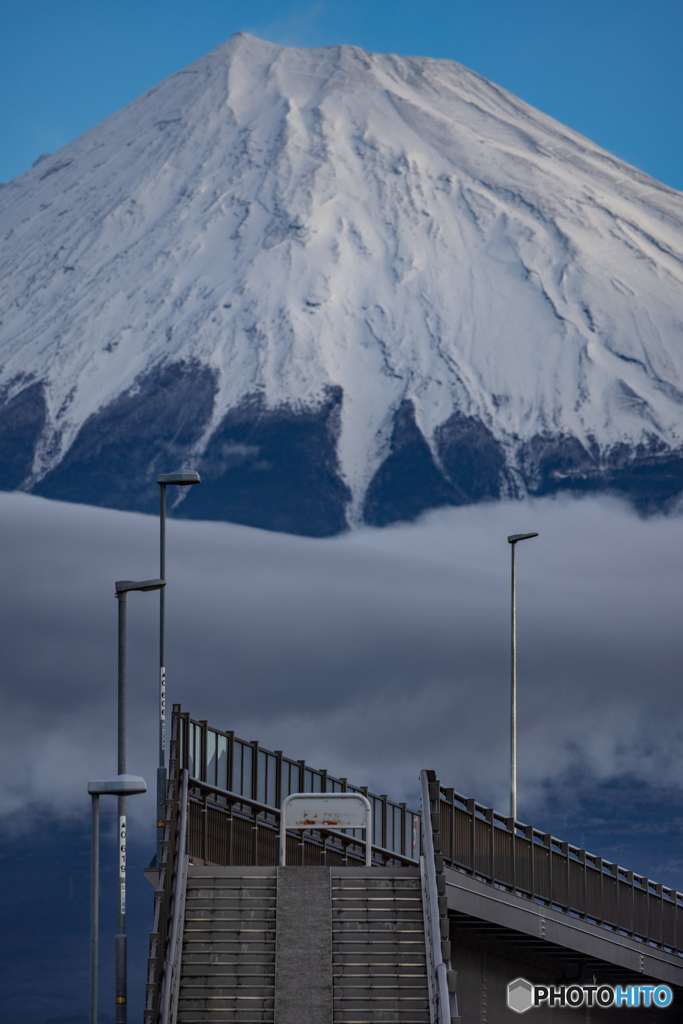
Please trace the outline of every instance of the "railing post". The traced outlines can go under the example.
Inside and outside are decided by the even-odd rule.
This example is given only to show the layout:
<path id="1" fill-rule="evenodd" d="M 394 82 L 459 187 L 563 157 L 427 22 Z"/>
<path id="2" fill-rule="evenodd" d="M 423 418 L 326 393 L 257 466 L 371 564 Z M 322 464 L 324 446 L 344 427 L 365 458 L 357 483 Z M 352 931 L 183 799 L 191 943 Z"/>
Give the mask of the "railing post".
<path id="1" fill-rule="evenodd" d="M 641 878 L 640 881 L 641 885 L 644 889 L 645 893 L 645 917 L 646 923 L 644 938 L 650 937 L 650 882 L 648 878 Z M 634 925 L 635 923 L 635 917 L 634 919 Z"/>
<path id="2" fill-rule="evenodd" d="M 258 812 L 256 808 L 252 806 L 251 845 L 251 862 L 252 866 L 258 866 Z"/>
<path id="3" fill-rule="evenodd" d="M 399 852 L 403 855 L 407 855 L 406 842 L 406 833 L 407 811 L 407 804 L 403 801 L 400 805 L 401 813 L 400 833 L 401 837 L 400 842 L 400 848 Z"/>
<path id="4" fill-rule="evenodd" d="M 202 858 L 205 865 L 208 860 L 208 808 L 207 804 L 208 798 L 208 793 L 206 790 L 203 795 L 203 800 L 201 812 L 201 842 Z"/>
<path id="5" fill-rule="evenodd" d="M 552 856 L 553 852 L 552 847 L 552 834 L 543 834 L 542 838 L 544 846 L 548 849 L 548 874 L 549 896 L 548 904 L 552 907 L 553 901 L 553 869 Z"/>
<path id="6" fill-rule="evenodd" d="M 179 718 L 181 722 L 181 726 L 183 733 L 183 738 L 182 763 L 179 763 L 179 771 L 183 769 L 189 769 L 189 756 L 190 734 L 190 713 L 180 713 Z"/>
<path id="7" fill-rule="evenodd" d="M 282 766 L 283 754 L 282 750 L 275 750 L 274 754 L 276 758 L 276 791 L 275 798 L 277 807 L 280 807 L 282 803 Z"/>
<path id="8" fill-rule="evenodd" d="M 470 815 L 470 865 L 473 876 L 476 870 L 476 802 L 473 798 L 466 801 L 466 807 L 467 811 Z"/>
<path id="9" fill-rule="evenodd" d="M 252 749 L 252 786 L 251 797 L 258 800 L 259 770 L 259 743 L 256 739 L 249 742 Z"/>
<path id="10" fill-rule="evenodd" d="M 615 925 L 618 931 L 621 927 L 620 919 L 621 911 L 621 898 L 620 887 L 619 870 L 617 864 L 609 864 L 610 872 L 615 879 L 616 907 L 616 918 Z"/>
<path id="11" fill-rule="evenodd" d="M 199 771 L 196 772 L 196 776 L 205 782 L 207 779 L 207 758 L 208 736 L 208 720 L 199 720 L 200 732 L 200 736 Z"/>
<path id="12" fill-rule="evenodd" d="M 570 867 L 569 846 L 569 842 L 562 842 L 560 845 L 561 852 L 565 861 L 564 868 L 566 892 L 566 905 L 565 909 L 569 911 L 571 906 L 570 889 Z"/>
<path id="13" fill-rule="evenodd" d="M 491 882 L 494 882 L 496 878 L 495 871 L 495 841 L 494 830 L 495 826 L 494 821 L 494 812 L 493 808 L 487 808 L 485 811 L 485 817 L 489 826 L 489 852 L 490 874 Z"/>
<path id="14" fill-rule="evenodd" d="M 603 858 L 597 856 L 594 860 L 595 867 L 599 872 L 600 883 L 599 890 L 599 914 L 590 914 L 590 916 L 594 916 L 601 924 L 604 922 L 604 882 Z M 589 914 L 588 902 L 587 904 L 586 913 Z"/>
<path id="15" fill-rule="evenodd" d="M 453 788 L 444 788 L 443 792 L 449 806 L 449 820 L 448 851 L 447 856 L 451 863 L 454 859 L 455 841 L 455 819 L 454 808 L 455 796 Z"/>
<path id="16" fill-rule="evenodd" d="M 659 915 L 660 927 L 660 937 L 657 943 L 660 947 L 664 945 L 664 892 L 662 884 L 655 884 L 655 890 L 659 899 L 660 911 Z"/>
<path id="17" fill-rule="evenodd" d="M 635 918 L 635 887 L 634 883 L 635 877 L 633 871 L 626 871 L 625 874 L 626 880 L 630 887 L 630 903 L 631 925 L 630 934 L 633 938 L 635 934 L 635 927 L 636 923 Z"/>
<path id="18" fill-rule="evenodd" d="M 533 900 L 536 896 L 535 887 L 535 851 L 534 830 L 532 826 L 525 826 L 524 830 L 525 836 L 529 842 L 530 887 L 531 892 L 530 895 Z"/>
<path id="19" fill-rule="evenodd" d="M 578 859 L 581 865 L 582 881 L 582 885 L 581 889 L 582 893 L 582 909 L 578 908 L 581 917 L 583 918 L 587 917 L 588 896 L 588 891 L 587 878 L 588 874 L 586 856 L 586 850 L 582 849 L 577 852 Z"/>
<path id="20" fill-rule="evenodd" d="M 229 729 L 226 733 L 226 754 L 227 760 L 226 783 L 226 788 L 230 791 L 234 790 L 233 778 L 234 752 L 234 731 Z"/>
<path id="21" fill-rule="evenodd" d="M 511 866 L 512 888 L 513 893 L 516 892 L 516 853 L 515 824 L 515 819 L 511 817 L 505 818 L 505 824 L 511 835 L 511 839 L 510 843 L 511 849 Z"/>
<path id="22" fill-rule="evenodd" d="M 233 820 L 233 805 L 232 804 L 227 808 L 226 825 L 226 866 L 232 866 L 233 862 L 233 839 L 234 835 Z"/>

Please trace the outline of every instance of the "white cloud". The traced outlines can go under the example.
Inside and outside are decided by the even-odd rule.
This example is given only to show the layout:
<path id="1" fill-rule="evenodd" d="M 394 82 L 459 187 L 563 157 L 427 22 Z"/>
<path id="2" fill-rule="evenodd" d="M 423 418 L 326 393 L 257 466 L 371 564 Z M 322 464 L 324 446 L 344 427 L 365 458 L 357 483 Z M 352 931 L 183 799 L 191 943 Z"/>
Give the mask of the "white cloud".
<path id="1" fill-rule="evenodd" d="M 432 513 L 415 525 L 357 532 L 332 540 L 310 540 L 217 523 L 170 522 L 168 533 L 168 699 L 217 725 L 400 799 L 416 794 L 419 768 L 434 767 L 445 784 L 505 810 L 508 788 L 509 668 L 509 533 L 537 529 L 541 536 L 518 547 L 519 709 L 519 815 L 533 820 L 551 786 L 571 792 L 570 779 L 604 781 L 629 775 L 649 785 L 679 786 L 683 778 L 680 733 L 681 595 L 683 522 L 677 518 L 638 519 L 620 503 L 593 499 L 494 504 Z M 4 660 L 0 812 L 8 816 L 25 804 L 67 815 L 87 810 L 86 781 L 116 771 L 116 612 L 114 579 L 154 577 L 158 571 L 158 524 L 153 517 L 54 503 L 22 494 L 0 494 L 2 516 Z M 143 774 L 153 788 L 155 776 L 158 600 L 154 594 L 129 596 L 129 770 Z M 151 796 L 137 801 L 130 812 L 153 816 Z"/>

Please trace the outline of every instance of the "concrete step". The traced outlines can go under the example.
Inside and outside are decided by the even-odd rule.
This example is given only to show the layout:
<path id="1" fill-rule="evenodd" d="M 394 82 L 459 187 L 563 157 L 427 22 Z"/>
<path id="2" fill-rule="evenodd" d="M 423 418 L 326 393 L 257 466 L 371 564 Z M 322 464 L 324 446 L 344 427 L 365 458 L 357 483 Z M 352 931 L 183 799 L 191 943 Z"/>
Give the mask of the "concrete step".
<path id="1" fill-rule="evenodd" d="M 184 996 L 181 989 L 178 1005 L 179 1010 L 202 1009 L 206 1011 L 241 1008 L 262 1010 L 267 1009 L 272 1009 L 274 1004 L 272 996 L 254 995 L 228 995 L 198 994 L 194 996 Z"/>
<path id="2" fill-rule="evenodd" d="M 212 953 L 216 955 L 216 959 L 224 957 L 235 957 L 242 955 L 257 962 L 261 961 L 270 954 L 274 954 L 271 942 L 245 942 L 240 940 L 215 942 L 200 940 L 195 941 L 186 939 L 183 945 L 183 961 L 190 963 L 195 958 L 202 961 L 207 960 Z"/>
<path id="3" fill-rule="evenodd" d="M 342 875 L 332 878 L 333 972 L 334 1024 L 429 1024 L 429 1009 L 420 879 L 417 875 L 408 877 L 374 876 Z"/>
<path id="4" fill-rule="evenodd" d="M 267 1006 L 240 1004 L 238 1005 L 197 1005 L 179 1006 L 177 1019 L 180 1024 L 192 1021 L 203 1022 L 224 1021 L 249 1022 L 256 1021 L 272 1024 L 274 1016 L 274 1010 L 272 1005 Z"/>
<path id="5" fill-rule="evenodd" d="M 380 984 L 385 983 L 386 979 L 394 979 L 399 984 L 421 984 L 426 977 L 426 970 L 424 965 L 419 965 L 415 967 L 397 969 L 392 965 L 384 965 L 376 967 L 344 965 L 344 967 L 335 969 L 333 976 L 339 979 L 339 983 L 343 985 L 348 982 L 353 985 L 356 981 L 371 984 L 375 981 Z"/>
<path id="6" fill-rule="evenodd" d="M 198 977 L 225 976 L 245 978 L 262 978 L 272 974 L 272 967 L 275 961 L 274 957 L 268 962 L 260 963 L 242 959 L 234 959 L 230 961 L 218 961 L 205 959 L 201 962 L 195 961 L 184 964 L 183 978 L 187 978 L 188 983 Z"/>
<path id="7" fill-rule="evenodd" d="M 223 874 L 211 875 L 203 872 L 196 877 L 190 875 L 186 900 L 183 954 L 178 1009 L 178 1024 L 221 1024 L 228 1021 L 232 1024 L 273 1024 L 275 963 L 276 905 L 275 877 L 273 871 L 262 876 Z"/>
<path id="8" fill-rule="evenodd" d="M 266 920 L 275 918 L 275 901 L 270 905 L 265 905 L 265 901 L 245 901 L 249 905 L 236 906 L 223 904 L 218 901 L 203 900 L 199 903 L 195 901 L 186 901 L 186 917 L 194 919 L 210 919 L 219 918 L 237 920 Z"/>
<path id="9" fill-rule="evenodd" d="M 374 877 L 348 875 L 333 875 L 332 884 L 332 890 L 353 888 L 365 890 L 372 889 L 391 889 L 392 891 L 402 889 L 415 889 L 420 890 L 421 884 L 419 877 L 415 876 L 402 877 L 384 876 L 377 875 Z"/>
<path id="10" fill-rule="evenodd" d="M 193 944 L 197 948 L 201 948 L 201 943 L 211 943 L 217 948 L 221 948 L 221 942 L 227 948 L 233 948 L 235 942 L 247 942 L 250 948 L 255 948 L 258 943 L 270 942 L 275 932 L 275 927 L 259 927 L 252 924 L 244 928 L 240 927 L 238 922 L 227 927 L 223 927 L 210 923 L 190 922 L 186 927 L 185 933 L 186 941 Z"/>
<path id="11" fill-rule="evenodd" d="M 193 985 L 183 984 L 179 991 L 181 1000 L 193 1000 L 200 999 L 209 1000 L 212 1006 L 222 1005 L 226 1000 L 241 1003 L 246 999 L 251 1006 L 254 1000 L 266 1001 L 273 1000 L 275 992 L 274 985 L 264 986 L 262 981 L 254 985 L 239 985 L 231 984 L 235 979 L 218 979 L 223 984 L 199 984 Z"/>
<path id="12" fill-rule="evenodd" d="M 203 876 L 199 878 L 189 877 L 188 882 L 188 892 L 205 890 L 209 891 L 240 890 L 250 891 L 260 889 L 274 889 L 275 885 L 273 880 L 274 876 L 261 877 L 255 876 Z"/>
<path id="13" fill-rule="evenodd" d="M 366 1007 L 349 1010 L 345 1009 L 334 1009 L 333 1024 L 429 1024 L 429 1011 L 412 1010 L 407 1008 L 399 1010 L 379 1010 L 375 1008 Z M 237 1020 L 234 1024 L 238 1024 Z"/>
<path id="14" fill-rule="evenodd" d="M 229 988 L 233 992 L 243 993 L 243 989 L 272 989 L 273 985 L 272 977 L 254 974 L 199 974 L 183 975 L 179 990 L 201 988 L 202 990 L 217 989 L 225 990 Z"/>
<path id="15" fill-rule="evenodd" d="M 265 962 L 270 955 L 274 956 L 271 943 L 263 942 L 216 942 L 187 940 L 183 946 L 183 962 L 189 963 L 196 962 L 221 962 L 225 959 L 245 958 L 257 962 Z"/>

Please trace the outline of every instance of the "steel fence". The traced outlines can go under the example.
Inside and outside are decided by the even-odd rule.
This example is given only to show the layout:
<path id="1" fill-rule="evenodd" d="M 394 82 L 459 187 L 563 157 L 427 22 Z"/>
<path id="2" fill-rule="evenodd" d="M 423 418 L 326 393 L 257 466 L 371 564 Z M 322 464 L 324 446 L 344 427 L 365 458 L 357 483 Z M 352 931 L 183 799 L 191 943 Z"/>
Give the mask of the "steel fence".
<path id="1" fill-rule="evenodd" d="M 277 865 L 279 807 L 286 796 L 296 792 L 357 792 L 369 797 L 373 813 L 373 864 L 413 862 L 420 854 L 420 814 L 403 804 L 348 783 L 347 779 L 262 747 L 257 741 L 240 740 L 232 731 L 209 728 L 207 721 L 195 721 L 177 705 L 173 707 L 174 734 L 178 736 L 179 770 L 186 767 L 191 778 L 188 852 L 193 858 L 216 864 Z M 447 788 L 440 787 L 439 817 L 445 863 L 484 882 L 683 956 L 683 896 L 677 891 L 503 815 Z M 311 833 L 287 837 L 287 863 L 340 865 L 362 863 L 364 849 L 362 830 L 341 837 Z"/>
<path id="2" fill-rule="evenodd" d="M 262 747 L 258 742 L 241 740 L 231 732 L 209 727 L 206 721 L 195 721 L 177 705 L 173 706 L 173 721 L 178 723 L 180 769 L 187 768 L 190 776 L 190 806 L 188 852 L 195 860 L 224 865 L 277 865 L 279 861 L 279 811 L 283 800 L 294 792 L 355 792 L 368 797 L 372 808 L 372 830 L 373 864 L 415 863 L 420 853 L 419 813 L 383 795 L 374 794 L 328 772 Z M 364 863 L 364 829 L 324 836 L 314 831 L 287 836 L 287 863 L 340 865 Z"/>
<path id="3" fill-rule="evenodd" d="M 488 883 L 637 939 L 683 955 L 683 896 L 674 889 L 662 885 L 529 826 L 523 825 L 457 793 L 453 789 L 440 787 L 439 813 L 443 860 L 454 868 L 472 875 Z"/>

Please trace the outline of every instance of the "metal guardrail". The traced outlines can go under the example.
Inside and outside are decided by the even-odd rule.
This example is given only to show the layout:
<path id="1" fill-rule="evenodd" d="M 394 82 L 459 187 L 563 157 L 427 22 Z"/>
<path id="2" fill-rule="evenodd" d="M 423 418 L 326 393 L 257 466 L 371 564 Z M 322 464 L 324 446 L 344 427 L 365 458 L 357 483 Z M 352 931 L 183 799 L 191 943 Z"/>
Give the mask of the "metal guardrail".
<path id="1" fill-rule="evenodd" d="M 188 770 L 187 854 L 196 862 L 219 865 L 277 865 L 279 861 L 279 806 L 293 792 L 357 792 L 369 798 L 373 812 L 373 865 L 416 864 L 421 850 L 420 813 L 328 773 L 236 737 L 233 732 L 211 729 L 205 721 L 196 722 L 174 704 L 172 718 L 164 836 L 150 943 L 145 1024 L 157 1024 L 161 981 L 171 927 L 172 885 L 176 869 L 180 771 Z M 447 865 L 487 883 L 673 953 L 683 957 L 683 894 L 503 815 L 445 787 L 439 787 L 438 814 L 442 857 Z M 362 832 L 315 831 L 287 836 L 287 864 L 362 865 L 365 847 Z"/>
<path id="2" fill-rule="evenodd" d="M 195 721 L 176 704 L 173 708 L 173 721 L 178 720 L 179 752 L 179 766 L 187 769 L 192 779 L 224 791 L 246 797 L 245 806 L 261 804 L 276 814 L 286 796 L 299 792 L 355 792 L 368 797 L 372 807 L 373 829 L 372 843 L 375 850 L 389 851 L 401 857 L 400 863 L 416 861 L 419 856 L 419 812 L 408 808 L 406 804 L 393 801 L 386 796 L 369 792 L 367 787 L 351 785 L 346 778 L 333 777 L 330 773 L 263 747 L 256 741 L 242 741 L 231 731 L 223 731 L 210 727 L 206 721 Z M 193 854 L 203 857 L 196 844 L 197 821 L 192 817 L 190 831 Z M 277 858 L 271 861 L 233 860 L 234 864 L 243 863 L 277 864 Z M 210 828 L 206 852 L 210 861 L 214 834 Z M 248 845 L 235 850 L 237 856 L 252 856 Z M 271 840 L 266 831 L 258 836 L 259 848 Z M 240 832 L 240 842 L 248 842 L 249 837 Z"/>
<path id="3" fill-rule="evenodd" d="M 440 787 L 439 816 L 444 860 L 453 867 L 491 884 L 670 952 L 683 956 L 683 896 L 674 889 L 659 884 L 532 827 L 520 823 L 457 793 L 452 789 Z"/>
<path id="4" fill-rule="evenodd" d="M 172 720 L 163 841 L 154 898 L 154 912 L 149 951 L 146 1001 L 144 1015 L 144 1024 L 173 1024 L 177 1002 L 177 987 L 182 931 L 185 873 L 188 860 L 217 866 L 240 865 L 273 866 L 279 863 L 279 808 L 245 794 L 246 785 L 235 791 L 218 786 L 202 778 L 189 778 L 188 765 L 202 767 L 202 761 L 189 757 L 187 736 L 196 744 L 198 735 L 205 751 L 206 735 L 214 730 L 192 731 L 197 726 L 174 704 Z M 364 830 L 315 829 L 309 832 L 287 833 L 287 863 L 310 865 L 364 865 L 365 858 Z M 329 792 L 359 792 L 384 806 L 382 831 L 373 829 L 374 834 L 386 834 L 387 804 L 401 812 L 401 821 L 409 824 L 411 840 L 420 815 L 401 805 L 350 786 L 344 790 L 335 788 L 346 780 L 330 780 L 335 786 L 316 791 Z M 372 861 L 374 865 L 417 865 L 417 859 L 372 842 Z M 232 749 L 244 763 L 244 746 L 261 756 L 276 757 L 269 751 L 264 751 L 256 744 L 245 744 L 228 734 L 214 733 L 232 741 Z M 306 782 L 304 762 L 292 762 L 280 757 L 280 764 L 296 764 L 301 770 L 299 778 Z M 258 776 L 249 775 L 250 793 L 258 784 Z M 236 771 L 228 777 L 241 778 Z M 327 773 L 315 772 L 323 779 Z"/>
<path id="5" fill-rule="evenodd" d="M 160 1009 L 160 1024 L 175 1024 L 177 1017 L 184 922 L 188 861 L 186 851 L 188 828 L 188 777 L 187 770 L 183 769 L 181 773 L 179 799 L 179 814 L 176 847 L 177 853 L 171 893 L 171 915 L 170 932 L 166 950 L 161 988 Z"/>
<path id="6" fill-rule="evenodd" d="M 456 1024 L 460 1023 L 455 985 L 456 976 L 451 967 L 451 948 L 443 866 L 443 858 L 440 854 L 438 865 L 433 825 L 438 824 L 439 785 L 433 772 L 422 770 L 421 775 L 421 791 L 423 854 L 420 859 L 420 868 L 425 928 L 425 939 L 430 1006 L 430 1021 L 434 1024 Z"/>
<path id="7" fill-rule="evenodd" d="M 188 853 L 194 862 L 221 866 L 240 865 L 272 866 L 280 863 L 280 809 L 194 778 L 189 780 L 189 808 Z M 315 866 L 319 865 L 352 866 L 366 863 L 365 839 L 358 836 L 363 830 L 338 830 L 331 828 L 315 828 L 309 831 L 286 832 L 286 863 L 292 865 Z M 416 865 L 419 861 L 372 844 L 371 849 L 373 866 Z"/>
<path id="8" fill-rule="evenodd" d="M 184 801 L 180 800 L 179 739 L 179 723 L 175 719 L 172 724 L 169 748 L 169 764 L 166 793 L 164 829 L 160 862 L 157 866 L 158 876 L 154 894 L 153 923 L 150 938 L 144 1019 L 144 1024 L 157 1024 L 159 1016 L 162 986 L 164 977 L 168 945 L 172 923 L 173 891 L 178 872 L 179 863 L 185 856 L 187 815 L 182 837 L 179 818 L 181 804 L 187 806 L 186 789 Z"/>

